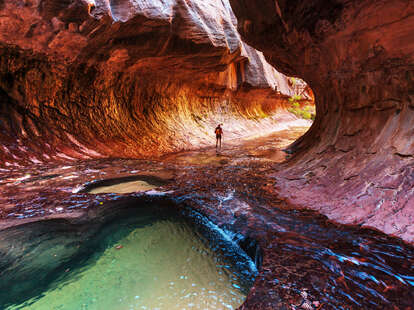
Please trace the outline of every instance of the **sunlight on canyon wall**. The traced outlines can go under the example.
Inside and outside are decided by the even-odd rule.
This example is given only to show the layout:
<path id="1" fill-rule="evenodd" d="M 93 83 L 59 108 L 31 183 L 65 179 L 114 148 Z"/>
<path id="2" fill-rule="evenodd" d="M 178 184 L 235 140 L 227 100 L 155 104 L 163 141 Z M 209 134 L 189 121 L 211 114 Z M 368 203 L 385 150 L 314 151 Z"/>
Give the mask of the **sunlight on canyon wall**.
<path id="1" fill-rule="evenodd" d="M 155 2 L 151 4 L 122 1 L 73 1 L 4 1 L 0 9 L 2 14 L 0 18 L 1 129 L 0 138 L 3 144 L 0 154 L 4 165 L 24 164 L 77 158 L 158 156 L 165 153 L 214 144 L 214 127 L 219 123 L 223 123 L 228 138 L 234 138 L 258 131 L 271 130 L 283 122 L 296 120 L 287 110 L 290 106 L 288 98 L 300 93 L 305 100 L 311 100 L 311 92 L 303 82 L 293 87 L 289 79 L 268 64 L 261 53 L 242 42 L 236 29 L 237 23 L 229 4 L 221 1 L 183 1 Z"/>

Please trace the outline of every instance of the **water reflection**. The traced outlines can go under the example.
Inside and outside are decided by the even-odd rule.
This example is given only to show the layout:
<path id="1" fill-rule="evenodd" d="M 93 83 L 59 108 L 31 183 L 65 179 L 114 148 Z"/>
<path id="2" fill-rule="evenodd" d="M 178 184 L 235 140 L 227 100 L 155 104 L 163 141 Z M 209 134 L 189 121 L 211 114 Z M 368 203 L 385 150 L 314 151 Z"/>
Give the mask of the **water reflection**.
<path id="1" fill-rule="evenodd" d="M 402 241 L 370 230 L 355 227 L 331 224 L 324 217 L 312 212 L 284 210 L 283 203 L 265 189 L 275 187 L 271 179 L 263 176 L 276 168 L 279 160 L 267 156 L 267 144 L 271 149 L 281 148 L 297 136 L 272 137 L 268 142 L 264 139 L 243 145 L 222 145 L 226 161 L 207 150 L 179 154 L 159 160 L 128 160 L 122 159 L 83 161 L 68 166 L 40 165 L 33 167 L 11 167 L 0 171 L 0 190 L 1 217 L 11 220 L 16 218 L 29 220 L 39 215 L 53 217 L 63 214 L 75 214 L 86 209 L 97 210 L 109 203 L 142 196 L 164 194 L 165 199 L 173 199 L 205 214 L 236 242 L 242 242 L 240 233 L 260 241 L 264 253 L 262 269 L 256 283 L 252 304 L 261 306 L 269 304 L 276 309 L 286 307 L 294 309 L 363 309 L 402 309 L 413 308 L 414 292 L 414 248 Z M 89 194 L 76 191 L 90 181 L 135 176 L 142 174 L 151 175 L 174 181 L 159 187 L 154 192 L 125 194 Z"/>

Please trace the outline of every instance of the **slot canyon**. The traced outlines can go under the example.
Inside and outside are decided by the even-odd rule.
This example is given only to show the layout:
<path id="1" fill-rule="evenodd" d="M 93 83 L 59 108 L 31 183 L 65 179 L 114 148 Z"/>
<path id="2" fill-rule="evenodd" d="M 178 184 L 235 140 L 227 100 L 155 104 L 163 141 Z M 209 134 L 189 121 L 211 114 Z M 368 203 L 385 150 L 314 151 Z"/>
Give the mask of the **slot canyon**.
<path id="1" fill-rule="evenodd" d="M 142 0 L 0 0 L 0 308 L 5 310 L 150 309 L 414 309 L 414 128 L 414 2 L 410 0 Z M 217 146 L 215 129 L 220 123 L 224 129 Z"/>

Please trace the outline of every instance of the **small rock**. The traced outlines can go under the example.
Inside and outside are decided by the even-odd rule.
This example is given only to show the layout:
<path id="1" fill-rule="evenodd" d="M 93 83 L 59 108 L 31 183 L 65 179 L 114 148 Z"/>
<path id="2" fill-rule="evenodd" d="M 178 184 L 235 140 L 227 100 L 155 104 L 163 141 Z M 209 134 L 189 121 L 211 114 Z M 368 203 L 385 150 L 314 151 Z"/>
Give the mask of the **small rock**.
<path id="1" fill-rule="evenodd" d="M 51 20 L 51 22 L 53 26 L 54 30 L 60 30 L 64 29 L 65 25 L 63 22 L 56 17 L 53 17 Z"/>
<path id="2" fill-rule="evenodd" d="M 308 293 L 306 291 L 302 291 L 301 294 L 301 295 L 305 300 L 308 296 Z"/>
<path id="3" fill-rule="evenodd" d="M 313 310 L 313 306 L 307 301 L 305 301 L 301 306 L 302 309 L 311 310 Z"/>

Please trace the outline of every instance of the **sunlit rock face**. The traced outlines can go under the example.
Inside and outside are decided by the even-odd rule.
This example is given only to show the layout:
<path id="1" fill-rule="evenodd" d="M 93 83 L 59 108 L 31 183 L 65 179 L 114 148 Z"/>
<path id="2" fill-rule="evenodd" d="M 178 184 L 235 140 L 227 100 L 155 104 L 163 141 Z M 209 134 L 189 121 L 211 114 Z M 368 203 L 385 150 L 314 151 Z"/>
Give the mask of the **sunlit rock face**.
<path id="1" fill-rule="evenodd" d="M 294 93 L 286 76 L 279 73 L 265 61 L 263 54 L 243 43 L 236 29 L 237 22 L 228 2 L 215 0 L 207 1 L 131 1 L 76 0 L 6 1 L 0 6 L 0 94 L 1 98 L 0 137 L 2 144 L 0 155 L 3 165 L 27 164 L 53 160 L 67 160 L 72 158 L 121 157 L 137 157 L 158 155 L 168 152 L 214 143 L 213 131 L 218 122 L 225 122 L 227 137 L 236 137 L 246 131 L 262 130 L 258 120 L 284 108 L 287 98 Z M 237 130 L 231 125 L 241 120 Z"/>
<path id="2" fill-rule="evenodd" d="M 258 1 L 230 0 L 231 4 L 238 19 L 239 30 L 248 43 L 264 52 L 266 59 L 282 72 L 303 78 L 315 91 L 317 118 L 310 131 L 291 148 L 299 153 L 294 165 L 275 176 L 282 195 L 290 202 L 319 210 L 333 218 L 346 223 L 357 223 L 378 228 L 388 233 L 399 235 L 408 240 L 414 240 L 414 218 L 413 167 L 414 141 L 413 137 L 414 105 L 414 2 L 406 0 L 380 1 L 345 1 L 341 0 L 313 1 L 262 0 Z"/>

